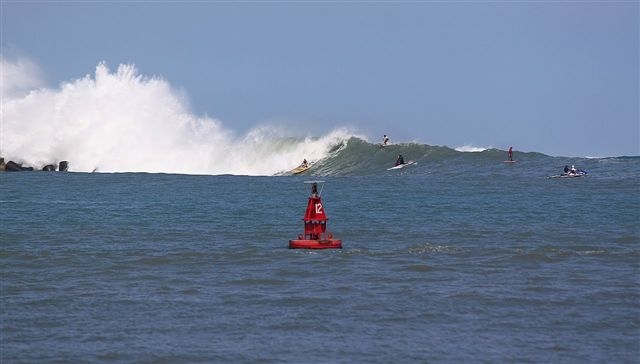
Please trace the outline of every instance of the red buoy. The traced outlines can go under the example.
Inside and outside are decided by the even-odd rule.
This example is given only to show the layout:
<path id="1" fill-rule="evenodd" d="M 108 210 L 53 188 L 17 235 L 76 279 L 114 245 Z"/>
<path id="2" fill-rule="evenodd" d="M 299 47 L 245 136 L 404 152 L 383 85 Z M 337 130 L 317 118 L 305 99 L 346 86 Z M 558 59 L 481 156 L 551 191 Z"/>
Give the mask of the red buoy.
<path id="1" fill-rule="evenodd" d="M 315 249 L 342 248 L 342 240 L 334 238 L 332 234 L 327 231 L 327 217 L 318 188 L 318 183 L 324 183 L 324 181 L 305 181 L 304 184 L 311 184 L 311 193 L 308 199 L 308 204 L 303 218 L 304 224 L 304 234 L 300 234 L 297 239 L 293 239 L 289 241 L 289 249 Z"/>

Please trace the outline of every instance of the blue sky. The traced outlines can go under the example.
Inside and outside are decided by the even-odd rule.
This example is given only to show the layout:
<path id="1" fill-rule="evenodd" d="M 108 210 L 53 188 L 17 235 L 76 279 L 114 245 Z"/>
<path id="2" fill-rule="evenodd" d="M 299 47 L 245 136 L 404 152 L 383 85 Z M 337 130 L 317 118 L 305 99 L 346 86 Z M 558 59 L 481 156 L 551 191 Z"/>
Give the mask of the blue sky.
<path id="1" fill-rule="evenodd" d="M 161 77 L 188 95 L 193 113 L 218 118 L 224 126 L 241 134 L 264 123 L 283 125 L 297 135 L 319 135 L 341 126 L 352 127 L 375 142 L 388 133 L 394 142 L 413 141 L 432 145 L 493 147 L 537 152 L 558 156 L 612 156 L 640 154 L 639 79 L 639 1 L 515 1 L 299 2 L 295 1 L 263 2 L 164 1 L 160 2 L 2 1 L 2 57 L 11 58 L 26 57 L 39 65 L 50 87 L 94 73 L 97 64 L 104 60 L 113 70 L 121 63 L 135 64 L 141 74 Z"/>

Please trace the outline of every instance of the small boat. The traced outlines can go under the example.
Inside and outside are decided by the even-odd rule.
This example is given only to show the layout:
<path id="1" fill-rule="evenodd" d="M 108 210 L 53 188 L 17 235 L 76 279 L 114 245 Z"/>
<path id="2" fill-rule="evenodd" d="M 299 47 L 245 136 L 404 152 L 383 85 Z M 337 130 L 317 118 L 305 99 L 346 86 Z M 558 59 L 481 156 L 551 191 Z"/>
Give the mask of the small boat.
<path id="1" fill-rule="evenodd" d="M 324 181 L 305 181 L 304 184 L 311 184 L 311 193 L 308 199 L 307 207 L 303 218 L 304 224 L 304 233 L 298 235 L 298 239 L 293 239 L 289 241 L 289 249 L 338 249 L 342 248 L 342 240 L 334 238 L 332 233 L 327 230 L 327 218 L 320 194 L 317 187 L 319 183 L 324 183 Z"/>

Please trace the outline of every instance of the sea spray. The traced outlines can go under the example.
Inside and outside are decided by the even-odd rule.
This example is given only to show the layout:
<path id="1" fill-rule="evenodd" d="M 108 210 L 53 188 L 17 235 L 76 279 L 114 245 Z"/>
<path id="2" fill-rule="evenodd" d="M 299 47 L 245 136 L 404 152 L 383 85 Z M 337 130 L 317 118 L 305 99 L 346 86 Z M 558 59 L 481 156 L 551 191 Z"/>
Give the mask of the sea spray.
<path id="1" fill-rule="evenodd" d="M 469 152 L 473 153 L 482 152 L 491 149 L 493 149 L 493 146 L 485 147 L 480 147 L 469 144 L 458 147 L 454 149 L 459 152 Z"/>
<path id="2" fill-rule="evenodd" d="M 162 78 L 141 76 L 133 65 L 119 65 L 115 72 L 111 72 L 105 63 L 98 64 L 95 74 L 61 84 L 57 89 L 34 88 L 42 82 L 34 79 L 34 65 L 3 60 L 2 132 L 0 136 L 0 153 L 7 160 L 14 160 L 37 168 L 62 160 L 69 160 L 71 171 L 90 172 L 155 172 L 197 174 L 221 174 L 272 175 L 293 168 L 305 158 L 313 162 L 325 158 L 338 145 L 343 144 L 354 134 L 345 129 L 336 129 L 321 137 L 293 136 L 277 126 L 263 125 L 250 130 L 244 137 L 225 127 L 220 120 L 207 116 L 196 116 L 189 111 L 187 98 Z"/>

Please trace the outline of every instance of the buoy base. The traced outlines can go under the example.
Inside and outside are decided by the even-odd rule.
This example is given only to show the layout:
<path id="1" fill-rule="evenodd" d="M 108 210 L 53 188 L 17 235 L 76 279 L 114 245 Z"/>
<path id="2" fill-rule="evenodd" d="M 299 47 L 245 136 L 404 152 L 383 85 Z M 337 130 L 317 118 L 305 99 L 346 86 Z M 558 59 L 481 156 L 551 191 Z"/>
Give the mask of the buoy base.
<path id="1" fill-rule="evenodd" d="M 338 239 L 314 240 L 299 239 L 289 240 L 289 248 L 292 249 L 342 249 L 342 240 Z"/>

